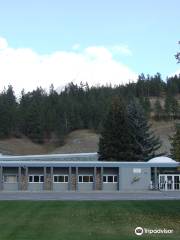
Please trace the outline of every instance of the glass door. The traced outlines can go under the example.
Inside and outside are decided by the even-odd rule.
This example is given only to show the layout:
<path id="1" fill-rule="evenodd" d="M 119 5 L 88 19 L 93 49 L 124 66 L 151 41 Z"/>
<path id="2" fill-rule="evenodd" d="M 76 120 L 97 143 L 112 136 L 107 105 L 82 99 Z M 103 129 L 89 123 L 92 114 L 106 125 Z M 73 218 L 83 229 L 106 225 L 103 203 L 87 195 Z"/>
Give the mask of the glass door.
<path id="1" fill-rule="evenodd" d="M 175 175 L 174 178 L 174 190 L 179 190 L 180 188 L 180 176 L 179 175 Z"/>
<path id="2" fill-rule="evenodd" d="M 161 190 L 165 190 L 166 186 L 166 178 L 165 180 L 166 176 L 164 175 L 160 175 L 159 178 L 159 189 Z"/>
<path id="3" fill-rule="evenodd" d="M 167 175 L 167 190 L 173 190 L 174 189 L 174 185 L 173 182 L 174 184 L 173 180 L 174 176 L 172 175 Z"/>

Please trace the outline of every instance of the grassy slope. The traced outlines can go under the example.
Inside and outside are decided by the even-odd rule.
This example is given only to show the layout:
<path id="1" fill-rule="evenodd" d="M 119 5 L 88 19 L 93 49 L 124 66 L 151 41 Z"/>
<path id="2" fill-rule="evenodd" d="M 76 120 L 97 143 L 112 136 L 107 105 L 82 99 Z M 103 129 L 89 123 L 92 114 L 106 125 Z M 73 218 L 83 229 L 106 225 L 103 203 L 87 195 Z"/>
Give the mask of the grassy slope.
<path id="1" fill-rule="evenodd" d="M 58 146 L 52 143 L 47 143 L 43 145 L 32 143 L 29 139 L 25 138 L 20 139 L 12 138 L 13 139 L 0 140 L 0 152 L 18 155 L 36 154 L 59 153 L 66 153 L 89 152 L 96 152 L 98 149 L 98 144 L 99 136 L 95 133 L 89 130 L 83 129 L 85 130 L 77 130 L 70 133 L 66 138 L 64 146 Z M 169 153 L 170 147 L 169 136 L 173 135 L 174 127 L 174 121 L 168 122 L 162 121 L 160 122 L 152 122 L 152 128 L 156 135 L 159 136 L 162 142 L 161 152 L 165 152 Z"/>
<path id="2" fill-rule="evenodd" d="M 116 240 L 124 239 L 122 240 L 139 239 L 140 237 L 134 235 L 134 229 L 138 226 L 150 228 L 161 228 L 174 229 L 175 233 L 170 235 L 165 235 L 143 236 L 142 239 L 179 239 L 180 233 L 180 201 L 136 201 L 92 202 L 57 202 L 51 201 L 47 202 L 43 201 L 36 202 L 24 201 L 7 201 L 5 202 L 0 202 L 0 239 L 5 240 L 61 240 L 81 240 L 79 239 L 87 240 L 93 239 L 96 240 Z"/>

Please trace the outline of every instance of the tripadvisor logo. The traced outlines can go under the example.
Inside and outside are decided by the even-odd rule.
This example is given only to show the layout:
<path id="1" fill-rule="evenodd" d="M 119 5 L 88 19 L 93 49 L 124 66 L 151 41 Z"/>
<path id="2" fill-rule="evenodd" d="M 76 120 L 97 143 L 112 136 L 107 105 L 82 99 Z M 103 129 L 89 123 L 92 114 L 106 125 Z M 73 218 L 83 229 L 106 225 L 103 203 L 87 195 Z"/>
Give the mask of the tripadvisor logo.
<path id="1" fill-rule="evenodd" d="M 171 234 L 175 231 L 173 229 L 169 229 L 163 228 L 164 229 L 157 228 L 153 229 L 138 227 L 136 227 L 135 230 L 135 234 L 139 236 L 143 234 Z"/>
<path id="2" fill-rule="evenodd" d="M 136 227 L 135 230 L 135 234 L 140 236 L 141 235 L 142 235 L 144 231 L 142 227 Z"/>

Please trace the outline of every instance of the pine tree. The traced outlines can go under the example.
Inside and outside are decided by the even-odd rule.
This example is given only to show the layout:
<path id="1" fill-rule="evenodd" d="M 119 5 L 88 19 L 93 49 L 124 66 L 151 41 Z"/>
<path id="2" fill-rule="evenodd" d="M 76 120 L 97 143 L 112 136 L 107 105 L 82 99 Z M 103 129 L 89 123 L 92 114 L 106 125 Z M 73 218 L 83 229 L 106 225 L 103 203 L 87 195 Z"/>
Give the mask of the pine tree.
<path id="1" fill-rule="evenodd" d="M 177 100 L 171 95 L 169 93 L 166 97 L 165 102 L 165 111 L 167 115 L 170 119 L 173 119 L 178 116 L 178 115 L 179 108 Z"/>
<path id="2" fill-rule="evenodd" d="M 162 107 L 159 99 L 157 99 L 154 105 L 154 116 L 156 120 L 160 120 L 162 118 L 163 114 L 163 108 Z"/>
<path id="3" fill-rule="evenodd" d="M 173 157 L 176 161 L 180 161 L 180 124 L 176 125 L 176 131 L 173 137 L 170 138 L 171 142 L 171 147 L 172 145 L 171 151 L 172 159 Z"/>
<path id="4" fill-rule="evenodd" d="M 130 133 L 130 131 L 127 114 L 125 105 L 123 101 L 119 98 L 117 97 L 113 99 L 110 109 L 106 117 L 105 121 L 103 125 L 103 128 L 99 142 L 99 160 L 116 161 L 132 161 L 134 153 L 134 144 L 132 136 Z"/>
<path id="5" fill-rule="evenodd" d="M 134 145 L 134 149 L 135 149 L 132 161 L 144 160 L 145 161 L 151 158 L 156 156 L 156 152 L 160 147 L 160 143 L 158 138 L 154 136 L 154 135 L 150 128 L 151 127 L 148 122 L 146 117 L 145 116 L 143 109 L 136 99 L 129 103 L 127 107 L 128 119 L 131 131 L 131 134 L 133 138 Z"/>

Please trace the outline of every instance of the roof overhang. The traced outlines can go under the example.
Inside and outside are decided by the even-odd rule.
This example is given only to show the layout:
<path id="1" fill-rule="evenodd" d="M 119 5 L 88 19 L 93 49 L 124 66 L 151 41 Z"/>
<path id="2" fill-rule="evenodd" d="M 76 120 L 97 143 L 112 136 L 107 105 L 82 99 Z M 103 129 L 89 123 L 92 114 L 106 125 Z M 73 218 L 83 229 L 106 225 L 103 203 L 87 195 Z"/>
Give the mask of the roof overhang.
<path id="1" fill-rule="evenodd" d="M 148 168 L 152 167 L 163 168 L 167 167 L 168 168 L 173 168 L 180 167 L 180 163 L 179 162 L 171 163 L 159 163 L 139 162 L 118 162 L 98 161 L 61 161 L 55 160 L 57 161 L 51 160 L 47 161 L 39 160 L 14 160 L 10 159 L 6 160 L 1 159 L 0 162 L 0 166 L 5 167 L 113 167 L 132 168 Z"/>

